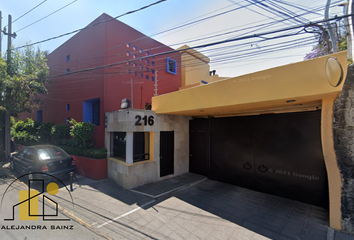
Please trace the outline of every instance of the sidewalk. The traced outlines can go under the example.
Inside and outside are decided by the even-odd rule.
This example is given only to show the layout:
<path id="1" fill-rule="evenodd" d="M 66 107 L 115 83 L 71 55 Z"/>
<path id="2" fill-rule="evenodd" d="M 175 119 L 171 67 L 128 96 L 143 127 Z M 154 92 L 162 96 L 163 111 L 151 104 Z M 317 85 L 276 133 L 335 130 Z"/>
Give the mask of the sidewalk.
<path id="1" fill-rule="evenodd" d="M 72 194 L 75 205 L 73 214 L 76 221 L 90 229 L 99 233 L 108 239 L 253 239 L 316 240 L 350 240 L 354 237 L 334 230 L 328 227 L 328 214 L 327 210 L 314 206 L 218 182 L 210 180 L 205 180 L 205 177 L 189 173 L 177 177 L 136 188 L 130 191 L 121 188 L 108 179 L 97 181 L 78 176 Z M 57 195 L 59 199 L 66 190 L 62 188 Z M 70 209 L 69 201 L 61 207 Z"/>

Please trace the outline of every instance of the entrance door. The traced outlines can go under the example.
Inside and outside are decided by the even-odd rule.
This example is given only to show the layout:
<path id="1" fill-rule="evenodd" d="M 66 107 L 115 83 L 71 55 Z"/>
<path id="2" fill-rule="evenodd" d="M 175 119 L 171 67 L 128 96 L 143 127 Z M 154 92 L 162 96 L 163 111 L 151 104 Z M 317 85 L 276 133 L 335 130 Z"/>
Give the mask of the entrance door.
<path id="1" fill-rule="evenodd" d="M 172 174 L 174 174 L 174 131 L 161 131 L 160 134 L 160 177 Z"/>
<path id="2" fill-rule="evenodd" d="M 205 140 L 206 156 L 207 161 L 204 165 L 194 156 L 190 157 L 190 166 L 191 171 L 207 164 L 208 171 L 205 175 L 212 179 L 288 198 L 328 208 L 328 190 L 327 175 L 323 157 L 321 142 L 321 111 L 308 112 L 264 115 L 222 118 L 200 119 L 198 124 L 204 121 L 209 123 L 209 130 L 203 135 Z M 190 151 L 192 155 L 199 151 L 199 157 L 202 158 L 205 151 L 197 150 L 198 143 L 192 143 L 197 140 L 193 137 L 196 133 L 190 128 Z M 198 137 L 198 141 L 203 143 L 203 137 Z M 192 123 L 191 127 L 196 128 Z M 204 174 L 199 170 L 199 174 Z M 202 136 L 202 132 L 198 134 Z"/>
<path id="3" fill-rule="evenodd" d="M 190 146 L 189 147 L 190 151 L 189 156 L 189 170 L 190 172 L 207 176 L 209 175 L 209 146 L 208 148 L 209 142 L 209 119 L 195 119 L 190 121 L 190 129 L 189 136 L 190 140 L 189 142 Z"/>

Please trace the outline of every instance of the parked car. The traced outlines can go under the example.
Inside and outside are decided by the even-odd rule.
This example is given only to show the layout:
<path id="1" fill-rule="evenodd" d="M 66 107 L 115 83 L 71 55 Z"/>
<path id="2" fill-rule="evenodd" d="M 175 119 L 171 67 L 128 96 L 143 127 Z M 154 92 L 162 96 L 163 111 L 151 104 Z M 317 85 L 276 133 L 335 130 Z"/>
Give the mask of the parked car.
<path id="1" fill-rule="evenodd" d="M 18 172 L 22 174 L 29 174 L 27 179 L 38 179 L 51 180 L 51 175 L 61 180 L 70 177 L 70 172 L 75 172 L 75 162 L 73 158 L 69 155 L 62 149 L 56 146 L 52 145 L 37 145 L 33 146 L 26 147 L 17 153 L 12 155 L 10 162 L 10 169 Z"/>

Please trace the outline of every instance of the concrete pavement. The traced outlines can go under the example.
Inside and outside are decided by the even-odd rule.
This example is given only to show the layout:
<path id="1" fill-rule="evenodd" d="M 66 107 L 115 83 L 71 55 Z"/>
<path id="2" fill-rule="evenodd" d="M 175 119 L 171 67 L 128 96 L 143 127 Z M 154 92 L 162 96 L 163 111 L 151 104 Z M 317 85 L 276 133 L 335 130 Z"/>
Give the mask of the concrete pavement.
<path id="1" fill-rule="evenodd" d="M 71 194 L 74 201 L 74 208 L 72 212 L 71 203 L 65 195 L 67 191 L 63 186 L 53 199 L 61 203 L 62 211 L 79 224 L 94 233 L 98 239 L 104 238 L 109 239 L 260 239 L 299 239 L 308 240 L 327 239 L 348 240 L 354 237 L 328 228 L 328 214 L 327 210 L 314 206 L 226 184 L 206 179 L 201 176 L 189 173 L 175 178 L 137 188 L 132 191 L 124 190 L 109 180 L 95 181 L 79 176 L 74 185 L 74 190 Z"/>

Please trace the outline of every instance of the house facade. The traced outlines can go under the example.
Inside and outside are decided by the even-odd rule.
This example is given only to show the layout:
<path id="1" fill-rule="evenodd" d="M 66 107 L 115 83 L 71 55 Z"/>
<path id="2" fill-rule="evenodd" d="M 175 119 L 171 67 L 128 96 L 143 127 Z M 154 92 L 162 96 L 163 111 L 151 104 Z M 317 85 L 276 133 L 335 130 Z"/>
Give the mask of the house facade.
<path id="1" fill-rule="evenodd" d="M 50 69 L 51 83 L 46 85 L 49 94 L 39 96 L 44 102 L 40 109 L 36 109 L 31 117 L 36 120 L 44 122 L 52 122 L 56 124 L 66 123 L 72 118 L 78 121 L 90 122 L 96 125 L 93 139 L 96 147 L 105 147 L 105 113 L 121 109 L 122 99 L 129 98 L 133 109 L 140 109 L 151 108 L 151 99 L 154 94 L 163 94 L 178 90 L 181 83 L 181 74 L 180 67 L 181 57 L 179 52 L 157 56 L 153 54 L 173 51 L 173 49 L 145 35 L 125 24 L 104 13 L 83 29 L 48 55 L 48 65 Z"/>

